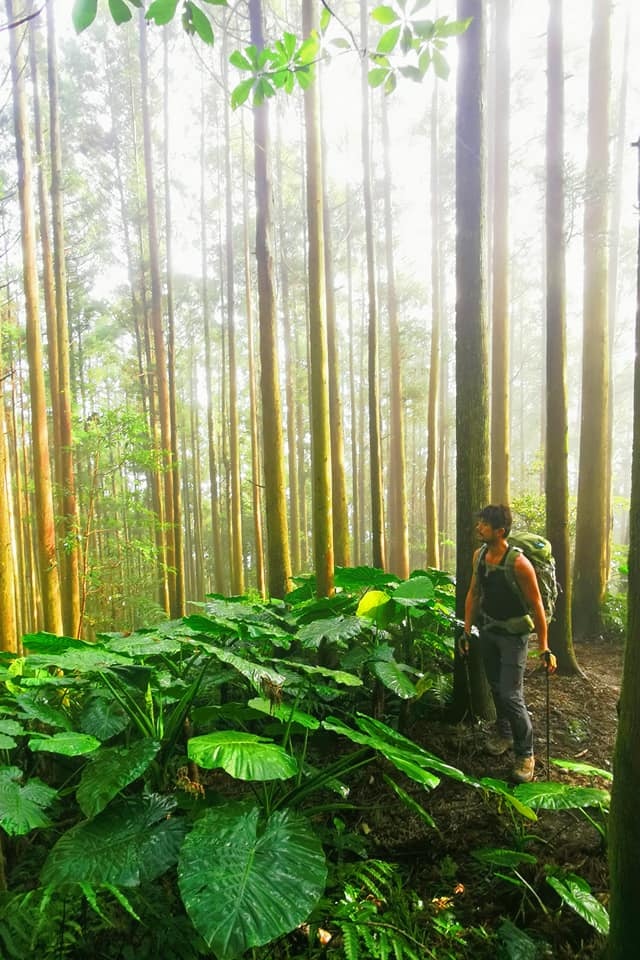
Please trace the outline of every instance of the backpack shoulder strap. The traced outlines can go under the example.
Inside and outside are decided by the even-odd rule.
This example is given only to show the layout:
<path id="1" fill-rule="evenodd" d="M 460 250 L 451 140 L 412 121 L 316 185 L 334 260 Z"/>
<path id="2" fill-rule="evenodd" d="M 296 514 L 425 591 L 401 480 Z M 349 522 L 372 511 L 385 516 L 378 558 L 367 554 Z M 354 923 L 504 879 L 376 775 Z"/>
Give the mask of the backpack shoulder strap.
<path id="1" fill-rule="evenodd" d="M 504 560 L 505 575 L 507 582 L 512 590 L 521 600 L 526 609 L 527 605 L 515 573 L 515 564 L 518 556 L 522 556 L 524 552 L 520 547 L 509 545 L 508 549 L 505 555 Z"/>
<path id="2" fill-rule="evenodd" d="M 487 545 L 485 542 L 479 549 L 477 554 L 475 558 L 473 571 L 477 579 L 485 565 L 485 557 L 487 550 Z"/>

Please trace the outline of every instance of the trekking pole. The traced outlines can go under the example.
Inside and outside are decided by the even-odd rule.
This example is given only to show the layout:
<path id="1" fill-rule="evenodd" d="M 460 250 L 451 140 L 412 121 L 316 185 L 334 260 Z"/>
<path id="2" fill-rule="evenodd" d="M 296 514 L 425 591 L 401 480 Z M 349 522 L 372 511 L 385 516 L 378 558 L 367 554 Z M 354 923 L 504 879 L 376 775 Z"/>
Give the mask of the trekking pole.
<path id="1" fill-rule="evenodd" d="M 544 651 L 544 658 L 546 678 L 546 757 L 547 779 L 551 781 L 550 768 L 550 672 L 549 668 L 551 660 L 551 654 L 549 650 Z"/>

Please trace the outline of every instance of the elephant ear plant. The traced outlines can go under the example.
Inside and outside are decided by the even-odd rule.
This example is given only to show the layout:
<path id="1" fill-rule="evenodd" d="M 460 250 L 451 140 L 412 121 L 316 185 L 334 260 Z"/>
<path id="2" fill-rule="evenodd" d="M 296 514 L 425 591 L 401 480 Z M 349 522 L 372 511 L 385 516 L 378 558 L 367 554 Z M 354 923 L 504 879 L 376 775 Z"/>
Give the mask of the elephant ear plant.
<path id="1" fill-rule="evenodd" d="M 430 791 L 444 775 L 511 799 L 504 783 L 475 780 L 439 760 L 381 721 L 352 710 L 353 691 L 363 687 L 362 676 L 312 661 L 298 636 L 306 619 L 281 605 L 267 606 L 213 598 L 197 616 L 127 636 L 101 636 L 95 644 L 38 633 L 25 638 L 26 657 L 7 659 L 0 675 L 0 747 L 8 761 L 0 770 L 0 817 L 8 870 L 0 875 L 9 894 L 22 892 L 15 837 L 28 836 L 41 899 L 39 924 L 61 901 L 60 928 L 79 928 L 83 897 L 100 923 L 107 923 L 105 911 L 123 910 L 131 923 L 181 930 L 189 917 L 191 934 L 174 936 L 183 957 L 207 955 L 230 960 L 293 931 L 309 917 L 325 891 L 328 864 L 316 827 L 332 828 L 337 812 L 353 805 L 348 794 L 356 771 L 383 756 L 387 784 L 430 824 L 432 820 L 392 773 L 393 769 Z M 344 634 L 355 634 L 354 597 L 342 597 Z M 161 889 L 174 906 L 158 922 L 152 910 Z M 42 945 L 33 931 L 41 960 L 64 955 Z M 323 625 L 336 635 L 333 608 Z M 115 955 L 116 931 L 104 956 Z"/>

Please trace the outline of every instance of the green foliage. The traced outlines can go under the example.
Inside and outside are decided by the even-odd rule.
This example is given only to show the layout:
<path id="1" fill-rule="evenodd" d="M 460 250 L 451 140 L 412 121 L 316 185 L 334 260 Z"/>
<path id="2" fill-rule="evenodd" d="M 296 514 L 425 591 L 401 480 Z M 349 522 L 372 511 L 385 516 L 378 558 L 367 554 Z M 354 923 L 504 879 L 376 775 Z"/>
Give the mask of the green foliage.
<path id="1" fill-rule="evenodd" d="M 600 934 L 607 935 L 609 931 L 609 916 L 605 907 L 592 895 L 590 885 L 582 878 L 572 873 L 564 873 L 554 872 L 547 875 L 546 881 L 558 894 L 563 902 L 569 906 L 588 923 L 596 929 Z"/>
<path id="2" fill-rule="evenodd" d="M 221 960 L 242 955 L 249 947 L 262 945 L 293 929 L 305 920 L 323 893 L 326 877 L 326 862 L 319 842 L 305 817 L 289 811 L 277 811 L 263 821 L 258 807 L 232 804 L 211 809 L 199 819 L 183 845 L 179 866 L 179 887 L 185 906 L 196 927 Z"/>
<path id="3" fill-rule="evenodd" d="M 23 772 L 17 767 L 0 767 L 0 826 L 9 836 L 26 835 L 31 831 L 48 825 L 49 821 L 44 812 L 52 803 L 58 792 L 35 777 L 22 784 Z"/>
<path id="4" fill-rule="evenodd" d="M 264 947 L 306 923 L 332 929 L 348 955 L 366 957 L 454 956 L 463 928 L 450 908 L 433 914 L 428 924 L 392 869 L 370 862 L 367 835 L 349 823 L 351 785 L 361 769 L 382 760 L 387 795 L 433 830 L 443 831 L 415 790 L 433 791 L 445 777 L 497 801 L 497 810 L 517 820 L 536 820 L 536 809 L 574 809 L 604 818 L 608 793 L 595 787 L 565 789 L 559 784 L 529 784 L 514 789 L 501 780 L 472 777 L 426 750 L 396 728 L 393 718 L 401 703 L 411 710 L 420 698 L 423 668 L 452 669 L 453 593 L 449 578 L 435 571 L 417 571 L 406 581 L 361 567 L 338 572 L 336 597 L 319 602 L 303 578 L 285 603 L 210 596 L 196 615 L 126 635 L 103 632 L 93 644 L 40 632 L 25 637 L 26 657 L 4 656 L 0 684 L 0 737 L 5 737 L 15 766 L 0 769 L 0 820 L 8 839 L 29 834 L 35 862 L 22 878 L 14 867 L 8 880 L 19 889 L 39 876 L 39 887 L 25 904 L 25 930 L 0 912 L 0 943 L 9 957 L 20 956 L 27 936 L 44 960 L 75 955 L 102 941 L 107 929 L 119 929 L 136 959 L 156 956 L 165 949 L 160 924 L 177 960 L 209 955 L 230 958 Z M 524 871 L 532 865 L 525 851 L 504 852 L 484 860 L 484 867 L 536 898 Z M 336 881 L 331 864 L 355 857 L 370 864 Z M 375 687 L 382 687 L 388 698 L 383 720 L 368 714 Z M 159 889 L 167 899 L 165 919 L 153 912 Z M 570 904 L 571 886 L 564 885 L 564 902 Z M 47 938 L 61 947 L 48 953 Z M 116 956 L 115 942 L 103 954 Z"/>

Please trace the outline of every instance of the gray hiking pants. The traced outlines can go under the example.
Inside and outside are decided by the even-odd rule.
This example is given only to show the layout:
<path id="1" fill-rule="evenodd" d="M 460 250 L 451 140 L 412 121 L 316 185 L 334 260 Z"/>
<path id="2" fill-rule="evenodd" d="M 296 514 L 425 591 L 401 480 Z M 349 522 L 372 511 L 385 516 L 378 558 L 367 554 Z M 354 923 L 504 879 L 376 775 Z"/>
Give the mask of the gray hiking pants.
<path id="1" fill-rule="evenodd" d="M 480 650 L 487 678 L 496 708 L 497 720 L 496 726 L 500 736 L 513 739 L 515 753 L 517 757 L 533 755 L 533 735 L 531 722 L 524 699 L 523 682 L 530 635 L 510 635 L 482 627 L 480 631 Z"/>

